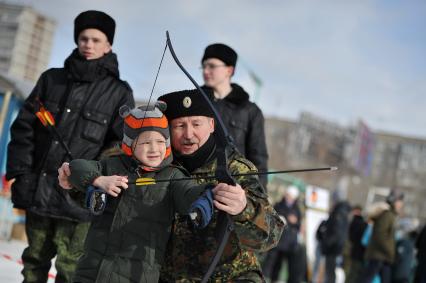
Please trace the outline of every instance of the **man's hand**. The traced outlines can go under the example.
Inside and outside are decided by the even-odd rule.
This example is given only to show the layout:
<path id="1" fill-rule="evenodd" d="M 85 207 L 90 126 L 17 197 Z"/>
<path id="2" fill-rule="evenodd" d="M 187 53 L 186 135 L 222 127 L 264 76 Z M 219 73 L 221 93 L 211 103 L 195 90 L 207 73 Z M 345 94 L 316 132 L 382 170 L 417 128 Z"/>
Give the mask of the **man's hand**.
<path id="1" fill-rule="evenodd" d="M 242 212 L 245 208 L 247 204 L 247 200 L 245 194 L 245 192 L 239 184 L 235 186 L 227 185 L 229 184 L 220 183 L 212 190 L 214 198 L 214 204 L 216 208 L 225 212 L 231 215 L 237 215 Z"/>
<path id="2" fill-rule="evenodd" d="M 128 187 L 128 180 L 127 176 L 120 176 L 114 175 L 112 176 L 101 176 L 97 178 L 93 181 L 93 186 L 94 186 L 103 190 L 108 194 L 112 196 L 117 197 L 120 193 L 122 189 L 127 189 Z"/>
<path id="3" fill-rule="evenodd" d="M 69 182 L 68 178 L 71 174 L 70 168 L 69 167 L 69 163 L 65 162 L 64 162 L 60 168 L 58 170 L 59 176 L 58 174 L 59 185 L 64 189 L 68 190 L 72 188 L 72 186 Z"/>

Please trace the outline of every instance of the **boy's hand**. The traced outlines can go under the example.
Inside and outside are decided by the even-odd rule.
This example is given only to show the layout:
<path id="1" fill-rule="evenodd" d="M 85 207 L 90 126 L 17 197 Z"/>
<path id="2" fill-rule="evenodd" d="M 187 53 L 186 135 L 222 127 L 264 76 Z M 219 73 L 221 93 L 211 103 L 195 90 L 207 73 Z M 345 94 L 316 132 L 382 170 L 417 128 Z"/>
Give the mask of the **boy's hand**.
<path id="1" fill-rule="evenodd" d="M 69 169 L 69 164 L 70 163 L 64 162 L 60 168 L 58 170 L 58 174 L 59 185 L 64 189 L 68 190 L 72 188 L 72 185 L 69 183 L 68 178 L 71 174 L 70 167 Z"/>
<path id="2" fill-rule="evenodd" d="M 245 192 L 239 184 L 232 186 L 224 183 L 220 183 L 212 190 L 214 198 L 214 204 L 217 209 L 224 211 L 231 215 L 237 215 L 242 212 L 245 208 L 247 204 L 247 200 L 245 194 Z"/>
<path id="3" fill-rule="evenodd" d="M 93 186 L 97 187 L 103 190 L 108 194 L 112 196 L 117 197 L 120 193 L 122 189 L 127 189 L 128 187 L 127 182 L 128 184 L 128 180 L 127 176 L 120 176 L 114 175 L 112 176 L 101 176 L 97 178 L 92 182 Z"/>

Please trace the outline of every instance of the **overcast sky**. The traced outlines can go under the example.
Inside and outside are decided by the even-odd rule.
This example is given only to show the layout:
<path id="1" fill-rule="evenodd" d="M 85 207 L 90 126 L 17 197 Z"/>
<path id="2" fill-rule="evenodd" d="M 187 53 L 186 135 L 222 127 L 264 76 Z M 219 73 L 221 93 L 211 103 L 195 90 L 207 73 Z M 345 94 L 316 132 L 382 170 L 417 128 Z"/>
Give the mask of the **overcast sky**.
<path id="1" fill-rule="evenodd" d="M 200 60 L 206 45 L 217 42 L 225 43 L 233 47 L 240 55 L 234 80 L 242 85 L 267 116 L 274 116 L 297 119 L 301 111 L 308 111 L 345 126 L 354 124 L 361 119 L 374 129 L 399 133 L 415 137 L 426 137 L 426 1 L 366 0 L 341 1 L 269 0 L 214 0 L 156 1 L 134 0 L 10 0 L 6 2 L 26 4 L 55 20 L 57 24 L 50 66 L 60 66 L 75 46 L 73 39 L 73 21 L 76 15 L 84 10 L 93 9 L 105 11 L 117 21 L 117 28 L 113 48 L 118 56 L 122 78 L 130 83 L 137 99 L 148 99 L 165 44 L 165 31 L 169 30 L 176 53 L 187 70 L 201 83 Z M 165 92 L 193 87 L 167 52 L 153 96 L 155 99 Z M 251 69 L 264 83 L 258 93 L 248 74 Z"/>

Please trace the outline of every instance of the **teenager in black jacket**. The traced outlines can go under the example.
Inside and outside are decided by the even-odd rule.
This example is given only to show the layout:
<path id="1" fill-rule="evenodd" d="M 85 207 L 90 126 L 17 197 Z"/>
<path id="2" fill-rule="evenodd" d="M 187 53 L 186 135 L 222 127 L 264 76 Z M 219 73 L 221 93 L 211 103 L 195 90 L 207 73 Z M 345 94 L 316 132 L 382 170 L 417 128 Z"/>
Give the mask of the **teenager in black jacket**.
<path id="1" fill-rule="evenodd" d="M 52 259 L 56 254 L 57 282 L 70 282 L 77 261 L 83 252 L 83 245 L 89 224 L 90 216 L 87 210 L 83 209 L 80 204 L 84 196 L 75 192 L 67 192 L 59 188 L 57 171 L 63 162 L 75 158 L 95 159 L 113 141 L 121 141 L 123 122 L 117 111 L 124 103 L 133 107 L 134 101 L 131 89 L 124 81 L 120 80 L 117 57 L 112 51 L 112 47 L 115 29 L 115 21 L 107 14 L 97 11 L 85 11 L 75 18 L 74 37 L 77 47 L 66 60 L 63 68 L 52 68 L 43 73 L 24 104 L 11 128 L 11 140 L 8 147 L 7 172 L 6 179 L 16 179 L 12 186 L 12 200 L 15 207 L 26 210 L 26 230 L 29 245 L 24 251 L 22 257 L 24 266 L 23 273 L 25 282 L 46 282 Z M 44 109 L 51 112 L 56 122 L 55 127 L 61 139 L 39 121 L 36 113 Z M 66 153 L 60 139 L 69 147 L 71 155 Z"/>
<path id="2" fill-rule="evenodd" d="M 237 54 L 233 49 L 226 45 L 217 43 L 210 45 L 206 48 L 201 62 L 202 64 L 204 83 L 203 89 L 210 95 L 211 100 L 215 102 L 215 106 L 219 112 L 225 125 L 233 139 L 236 146 L 241 153 L 257 167 L 260 172 L 267 171 L 267 167 L 268 155 L 266 146 L 264 126 L 264 119 L 261 109 L 254 103 L 249 101 L 249 95 L 242 87 L 235 83 L 231 83 L 231 79 L 235 71 L 237 59 Z M 260 175 L 259 178 L 266 190 L 267 180 L 266 175 Z"/>

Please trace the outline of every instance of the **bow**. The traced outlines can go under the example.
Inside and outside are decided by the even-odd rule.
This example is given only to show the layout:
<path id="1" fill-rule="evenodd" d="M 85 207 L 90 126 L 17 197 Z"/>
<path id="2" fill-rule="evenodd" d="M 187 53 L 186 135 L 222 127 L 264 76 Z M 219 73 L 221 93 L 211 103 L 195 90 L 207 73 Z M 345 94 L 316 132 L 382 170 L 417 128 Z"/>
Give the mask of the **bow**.
<path id="1" fill-rule="evenodd" d="M 176 55 L 173 48 L 168 31 L 166 31 L 167 45 L 174 60 L 179 67 L 185 74 L 200 92 L 206 102 L 212 110 L 214 114 L 215 122 L 216 128 L 215 126 L 214 136 L 216 144 L 216 150 L 217 166 L 215 174 L 216 179 L 220 182 L 229 184 L 230 185 L 236 185 L 235 181 L 228 169 L 227 165 L 228 163 L 228 154 L 236 149 L 233 143 L 232 139 L 227 130 L 217 111 L 207 95 L 182 65 Z M 219 234 L 218 240 L 219 242 L 219 246 L 210 264 L 208 269 L 204 275 L 202 281 L 203 283 L 208 281 L 216 266 L 219 261 L 231 233 L 234 229 L 234 224 L 229 214 L 222 211 L 220 211 L 218 216 L 217 227 Z"/>

